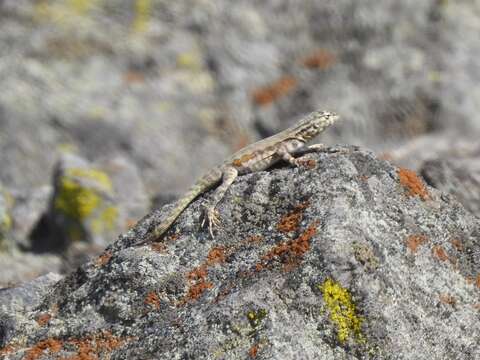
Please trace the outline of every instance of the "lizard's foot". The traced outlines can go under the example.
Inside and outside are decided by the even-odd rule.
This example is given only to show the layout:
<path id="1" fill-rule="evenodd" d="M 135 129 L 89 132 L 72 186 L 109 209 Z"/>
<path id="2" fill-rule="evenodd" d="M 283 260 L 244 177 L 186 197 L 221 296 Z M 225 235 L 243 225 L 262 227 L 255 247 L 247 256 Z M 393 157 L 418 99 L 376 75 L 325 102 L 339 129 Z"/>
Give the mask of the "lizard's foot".
<path id="1" fill-rule="evenodd" d="M 205 211 L 204 218 L 202 222 L 202 227 L 204 226 L 206 222 L 208 222 L 208 226 L 209 232 L 213 240 L 214 236 L 213 233 L 213 229 L 220 226 L 220 220 L 219 213 L 214 207 L 210 207 L 206 206 Z"/>

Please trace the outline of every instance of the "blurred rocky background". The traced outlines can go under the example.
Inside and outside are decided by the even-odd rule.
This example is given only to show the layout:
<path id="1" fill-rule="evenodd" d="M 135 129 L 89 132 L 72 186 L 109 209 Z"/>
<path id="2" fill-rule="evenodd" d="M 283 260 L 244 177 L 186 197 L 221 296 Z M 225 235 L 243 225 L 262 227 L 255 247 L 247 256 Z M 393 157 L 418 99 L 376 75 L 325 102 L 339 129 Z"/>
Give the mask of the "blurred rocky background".
<path id="1" fill-rule="evenodd" d="M 354 144 L 368 147 L 393 162 L 417 170 L 429 184 L 454 195 L 477 217 L 480 213 L 480 146 L 478 140 L 480 133 L 480 1 L 412 0 L 357 1 L 353 0 L 300 1 L 122 0 L 0 0 L 0 287 L 9 287 L 50 272 L 64 274 L 97 253 L 152 209 L 178 197 L 204 171 L 245 145 L 289 126 L 295 118 L 316 108 L 337 111 L 344 120 L 321 136 L 321 142 Z"/>

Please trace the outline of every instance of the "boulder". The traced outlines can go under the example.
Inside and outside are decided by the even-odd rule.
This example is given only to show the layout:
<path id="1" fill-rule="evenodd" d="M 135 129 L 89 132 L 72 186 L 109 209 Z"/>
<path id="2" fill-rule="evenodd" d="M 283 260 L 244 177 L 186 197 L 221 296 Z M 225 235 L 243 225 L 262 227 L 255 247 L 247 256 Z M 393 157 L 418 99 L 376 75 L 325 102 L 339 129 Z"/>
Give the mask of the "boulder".
<path id="1" fill-rule="evenodd" d="M 238 177 L 218 207 L 222 222 L 212 238 L 207 229 L 201 227 L 202 208 L 212 193 L 201 196 L 189 206 L 160 242 L 141 246 L 135 245 L 147 236 L 174 205 L 168 205 L 146 217 L 101 254 L 53 286 L 35 309 L 25 313 L 12 312 L 0 328 L 0 341 L 4 346 L 0 353 L 9 359 L 47 359 L 89 356 L 116 359 L 240 359 L 253 358 L 290 359 L 474 359 L 479 358 L 480 222 L 453 197 L 428 186 L 413 171 L 396 167 L 366 151 L 350 146 L 341 153 L 306 154 L 308 166 L 296 168 L 286 166 Z"/>

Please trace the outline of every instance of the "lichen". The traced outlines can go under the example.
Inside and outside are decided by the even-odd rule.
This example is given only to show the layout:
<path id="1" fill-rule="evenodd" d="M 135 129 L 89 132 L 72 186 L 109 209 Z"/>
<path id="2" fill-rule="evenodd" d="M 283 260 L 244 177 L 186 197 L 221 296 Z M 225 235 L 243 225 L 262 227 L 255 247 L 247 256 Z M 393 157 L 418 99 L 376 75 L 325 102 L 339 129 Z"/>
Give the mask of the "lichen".
<path id="1" fill-rule="evenodd" d="M 101 212 L 100 216 L 92 220 L 92 229 L 94 233 L 101 233 L 105 231 L 112 231 L 115 227 L 118 216 L 118 209 L 114 206 L 109 206 Z"/>
<path id="2" fill-rule="evenodd" d="M 252 328 L 256 328 L 260 325 L 262 321 L 267 315 L 267 310 L 263 309 L 258 309 L 260 310 L 252 310 L 247 312 L 247 318 Z"/>
<path id="3" fill-rule="evenodd" d="M 12 219 L 8 213 L 4 213 L 2 219 L 0 219 L 0 230 L 4 231 L 6 232 L 10 230 L 12 225 Z"/>
<path id="4" fill-rule="evenodd" d="M 152 9 L 152 0 L 135 0 L 135 16 L 133 24 L 133 29 L 137 32 L 142 32 L 146 30 L 151 17 Z"/>
<path id="5" fill-rule="evenodd" d="M 113 188 L 112 183 L 108 175 L 105 172 L 95 169 L 75 168 L 67 169 L 66 174 L 69 177 L 75 177 L 88 180 L 95 182 L 96 185 L 100 185 L 102 188 L 102 190 L 110 192 Z"/>
<path id="6" fill-rule="evenodd" d="M 354 336 L 358 343 L 363 343 L 364 339 L 361 332 L 362 318 L 359 317 L 356 312 L 356 307 L 348 290 L 344 288 L 337 282 L 329 278 L 327 278 L 324 283 L 318 286 L 322 293 L 324 301 L 329 312 L 331 322 L 337 327 L 337 339 L 342 343 Z"/>
<path id="7" fill-rule="evenodd" d="M 101 202 L 99 195 L 92 189 L 83 186 L 66 176 L 62 176 L 60 180 L 60 187 L 58 195 L 55 200 L 55 208 L 70 217 L 74 219 L 82 220 L 88 217 L 98 207 Z"/>
<path id="8" fill-rule="evenodd" d="M 110 179 L 107 174 L 99 170 L 78 168 L 72 168 L 67 170 L 65 175 L 61 176 L 58 194 L 54 202 L 55 208 L 73 219 L 83 220 L 89 217 L 102 203 L 102 199 L 99 191 L 111 192 L 113 187 Z M 106 208 L 98 218 L 101 225 L 97 225 L 97 229 L 101 230 L 104 228 L 113 228 L 117 216 L 117 212 L 115 208 Z M 91 181 L 95 188 L 81 183 L 82 180 Z"/>

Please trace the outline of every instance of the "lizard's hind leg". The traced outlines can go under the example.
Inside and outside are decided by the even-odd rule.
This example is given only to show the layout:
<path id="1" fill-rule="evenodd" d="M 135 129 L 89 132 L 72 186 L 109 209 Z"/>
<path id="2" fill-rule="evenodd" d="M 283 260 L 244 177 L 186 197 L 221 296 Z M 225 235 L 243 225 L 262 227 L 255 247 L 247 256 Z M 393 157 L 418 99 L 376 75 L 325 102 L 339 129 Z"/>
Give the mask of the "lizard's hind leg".
<path id="1" fill-rule="evenodd" d="M 207 221 L 208 223 L 208 228 L 211 236 L 213 239 L 213 228 L 220 226 L 220 220 L 218 210 L 217 212 L 216 207 L 223 198 L 226 192 L 238 175 L 237 169 L 232 166 L 228 166 L 223 171 L 222 182 L 220 186 L 214 191 L 213 197 L 209 205 L 205 206 L 205 211 L 204 218 L 202 222 L 203 227 Z"/>

